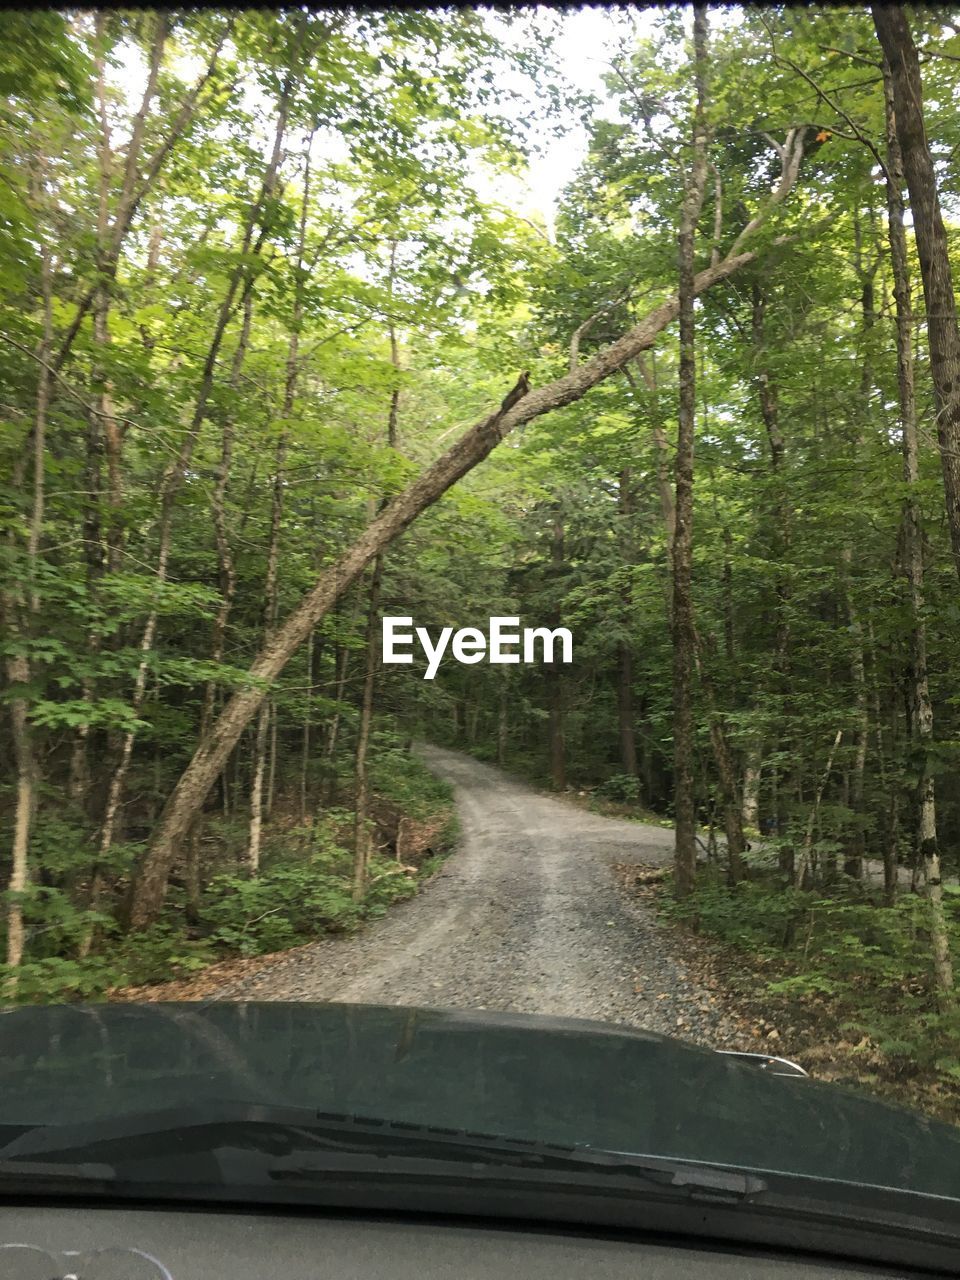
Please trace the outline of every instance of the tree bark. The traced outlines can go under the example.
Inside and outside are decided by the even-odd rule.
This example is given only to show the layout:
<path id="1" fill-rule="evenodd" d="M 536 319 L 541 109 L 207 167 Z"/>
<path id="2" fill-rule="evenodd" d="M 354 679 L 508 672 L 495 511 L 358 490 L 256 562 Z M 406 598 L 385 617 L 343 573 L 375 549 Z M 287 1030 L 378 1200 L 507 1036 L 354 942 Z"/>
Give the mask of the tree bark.
<path id="1" fill-rule="evenodd" d="M 742 825 L 757 828 L 759 820 L 759 799 L 762 771 L 763 751 L 761 743 L 753 743 L 747 749 L 743 772 L 741 815 Z"/>
<path id="2" fill-rule="evenodd" d="M 509 678 L 505 667 L 499 682 L 497 749 L 496 761 L 498 766 L 505 767 L 509 738 L 509 704 L 508 700 L 509 688 Z"/>
<path id="3" fill-rule="evenodd" d="M 726 842 L 728 866 L 728 882 L 734 887 L 742 878 L 742 858 L 746 843 L 743 832 L 742 799 L 738 786 L 734 757 L 729 745 L 718 703 L 717 692 L 705 660 L 708 656 L 694 622 L 694 660 L 696 672 L 704 691 L 708 707 L 710 742 L 720 785 L 723 823 Z"/>
<path id="4" fill-rule="evenodd" d="M 354 864 L 352 894 L 354 901 L 361 901 L 366 890 L 367 872 L 371 851 L 371 834 L 368 828 L 368 781 L 367 760 L 377 671 L 379 663 L 380 605 L 383 569 L 383 557 L 381 553 L 375 558 L 368 599 L 367 624 L 365 642 L 365 669 L 354 768 L 355 783 Z"/>
<path id="5" fill-rule="evenodd" d="M 92 380 L 98 392 L 86 415 L 84 486 L 82 525 L 87 594 L 91 605 L 95 604 L 107 560 L 101 524 L 102 485 L 105 421 L 112 413 L 104 368 L 105 350 L 109 342 L 109 315 L 110 293 L 104 270 L 110 233 L 109 207 L 113 168 L 113 160 L 107 103 L 104 53 L 106 42 L 106 18 L 102 11 L 94 16 L 95 49 L 94 54 L 96 111 L 99 125 L 96 148 L 98 175 L 98 187 L 95 256 L 97 277 L 92 297 L 94 353 Z M 78 725 L 73 735 L 68 790 L 71 799 L 82 809 L 88 802 L 90 782 L 88 758 L 89 723 L 85 721 Z M 100 632 L 92 627 L 86 638 L 87 653 L 92 658 L 100 652 Z M 86 675 L 81 682 L 81 698 L 91 705 L 95 696 L 94 680 Z M 99 895 L 98 873 L 95 866 L 92 871 L 92 898 Z M 89 948 L 89 937 L 85 932 L 80 943 L 81 957 Z M 154 44 L 154 66 L 161 50 Z"/>
<path id="6" fill-rule="evenodd" d="M 272 492 L 271 524 L 265 585 L 264 643 L 269 644 L 275 630 L 278 618 L 278 583 L 280 538 L 284 491 L 284 472 L 287 442 L 287 431 L 284 427 L 277 442 Z M 262 830 L 264 811 L 264 782 L 266 774 L 268 735 L 271 715 L 272 700 L 268 697 L 262 701 L 259 709 L 255 744 L 250 803 L 250 819 L 245 864 L 247 875 L 256 876 L 260 868 Z M 285 420 L 292 409 L 294 389 L 291 381 L 288 385 L 284 414 Z M 295 346 L 295 335 L 291 335 L 291 346 Z"/>
<path id="7" fill-rule="evenodd" d="M 365 643 L 365 667 L 355 759 L 354 780 L 354 803 L 355 807 L 353 897 L 356 902 L 362 901 L 367 885 L 367 871 L 372 851 L 371 838 L 368 823 L 368 774 L 367 761 L 370 733 L 372 724 L 377 673 L 380 663 L 380 601 L 385 557 L 381 551 L 374 561 L 367 607 L 367 623 Z M 400 393 L 399 380 L 400 359 L 396 328 L 391 315 L 388 327 L 391 364 L 394 374 L 394 384 L 391 389 L 387 422 L 387 446 L 392 449 L 396 448 Z M 395 289 L 397 242 L 395 238 L 390 244 L 388 284 L 388 308 L 391 313 Z M 381 501 L 378 509 L 382 510 L 385 504 Z"/>
<path id="8" fill-rule="evenodd" d="M 850 776 L 849 804 L 854 816 L 854 825 L 844 859 L 844 871 L 847 876 L 858 880 L 863 878 L 865 851 L 865 838 L 863 806 L 865 775 L 869 733 L 869 719 L 864 652 L 863 628 L 849 578 L 849 573 L 852 562 L 852 549 L 849 543 L 843 547 L 843 560 L 842 584 L 849 627 L 853 645 L 850 666 L 856 701 L 856 715 L 854 739 L 854 757 Z"/>
<path id="9" fill-rule="evenodd" d="M 674 859 L 676 893 L 682 897 L 693 891 L 696 863 L 696 822 L 694 788 L 694 701 L 693 676 L 696 644 L 692 592 L 694 449 L 696 398 L 695 326 L 694 301 L 696 295 L 694 261 L 696 228 L 703 201 L 707 170 L 707 139 L 705 115 L 707 19 L 705 5 L 694 5 L 694 44 L 696 100 L 693 130 L 693 158 L 686 180 L 678 237 L 679 283 L 678 287 L 679 339 L 679 392 L 677 448 L 675 464 L 675 530 L 672 569 L 673 717 L 675 854 Z"/>
<path id="10" fill-rule="evenodd" d="M 552 790 L 563 792 L 567 785 L 564 682 L 561 665 L 558 661 L 544 664 L 549 693 L 549 761 Z M 564 565 L 564 526 L 559 510 L 552 524 L 551 553 L 551 564 L 555 596 L 559 591 L 559 581 Z M 561 626 L 561 619 L 558 611 L 551 611 L 547 622 L 551 629 Z"/>
<path id="11" fill-rule="evenodd" d="M 926 321 L 947 514 L 956 571 L 960 576 L 960 334 L 950 258 L 933 163 L 925 131 L 921 74 L 917 50 L 902 6 L 891 4 L 873 4 L 872 10 L 875 27 L 889 68 L 889 91 L 902 166 L 909 195 L 926 308 Z"/>
<path id="12" fill-rule="evenodd" d="M 301 824 L 305 823 L 308 809 L 308 788 L 309 766 L 311 752 L 312 702 L 322 649 L 322 642 L 317 641 L 315 633 L 312 629 L 307 638 L 306 666 L 308 686 L 304 696 L 302 733 L 301 738 L 299 795 L 299 815 Z"/>
<path id="13" fill-rule="evenodd" d="M 888 59 L 884 67 L 887 150 L 887 183 L 888 228 L 896 310 L 896 333 L 899 409 L 906 494 L 903 506 L 903 560 L 908 583 L 911 618 L 911 674 L 908 707 L 912 737 L 921 755 L 922 763 L 917 791 L 918 845 L 924 868 L 934 975 L 940 1004 L 947 1007 L 953 1000 L 954 979 L 942 895 L 940 857 L 936 820 L 935 785 L 929 758 L 934 735 L 934 720 L 928 680 L 922 523 L 919 493 L 919 456 L 912 339 L 913 323 L 907 242 L 904 225 L 902 136 L 897 116 L 897 93 Z M 896 872 L 885 861 L 885 889 L 891 897 L 891 874 Z"/>
<path id="14" fill-rule="evenodd" d="M 298 378 L 299 338 L 303 315 L 304 276 L 303 271 L 310 182 L 310 157 L 311 133 L 306 144 L 304 179 L 299 224 L 293 309 L 287 355 L 284 397 L 282 411 L 284 422 L 277 445 L 273 492 L 271 528 L 265 589 L 266 602 L 264 638 L 268 644 L 278 620 L 278 580 L 280 535 L 284 490 L 284 467 L 289 432 L 287 424 L 293 412 Z M 251 812 L 246 860 L 247 873 L 253 877 L 259 872 L 263 815 L 263 791 L 267 750 L 267 734 L 271 716 L 272 701 L 268 696 L 260 707 L 255 742 L 254 768 L 250 805 Z M 272 804 L 273 784 L 276 753 L 276 731 L 274 722 L 273 745 L 268 793 L 268 811 Z"/>
<path id="15" fill-rule="evenodd" d="M 634 723 L 633 688 L 633 649 L 627 639 L 622 639 L 618 645 L 617 699 L 621 766 L 625 775 L 635 778 L 639 778 Z M 633 507 L 632 481 L 630 469 L 626 467 L 621 470 L 618 488 L 618 508 L 622 564 L 628 571 L 633 565 L 632 527 Z M 625 627 L 629 624 L 632 596 L 629 583 L 625 583 L 621 596 Z"/>
<path id="16" fill-rule="evenodd" d="M 210 655 L 211 662 L 219 664 L 223 661 L 226 631 L 237 587 L 237 574 L 227 526 L 226 499 L 232 464 L 236 419 L 229 405 L 223 417 L 221 437 L 221 455 L 216 469 L 214 488 L 211 499 L 214 533 L 217 552 L 220 601 L 213 625 Z M 252 290 L 248 290 L 244 299 L 241 328 L 231 365 L 229 388 L 231 403 L 239 393 L 241 373 L 248 349 L 252 320 L 253 297 Z M 209 680 L 204 689 L 199 738 L 204 739 L 212 720 L 217 684 L 216 680 Z"/>
<path id="17" fill-rule="evenodd" d="M 792 515 L 787 489 L 784 462 L 787 448 L 780 423 L 778 387 L 767 366 L 765 329 L 766 299 L 761 285 L 754 281 L 752 288 L 751 333 L 754 359 L 758 366 L 756 381 L 758 401 L 769 447 L 771 475 L 776 489 L 775 534 L 773 552 L 776 562 L 781 565 L 787 560 L 792 542 Z M 772 667 L 773 686 L 779 699 L 784 720 L 791 681 L 791 633 L 789 607 L 792 590 L 788 571 L 777 572 L 775 583 L 776 603 L 776 630 L 775 655 Z M 794 849 L 787 841 L 789 818 L 789 798 L 792 788 L 791 771 L 778 766 L 773 783 L 772 805 L 778 840 L 778 867 L 787 880 L 792 883 L 795 870 Z M 787 753 L 791 745 L 784 735 L 780 743 L 781 752 Z"/>
<path id="18" fill-rule="evenodd" d="M 665 430 L 660 416 L 658 400 L 659 392 L 655 360 L 652 355 L 649 361 L 642 355 L 637 358 L 636 363 L 644 380 L 649 395 L 651 432 L 654 443 L 658 493 L 662 517 L 666 533 L 667 555 L 668 562 L 672 564 L 673 544 L 675 533 L 675 513 L 673 488 L 670 476 L 669 447 Z M 629 369 L 625 367 L 625 373 L 629 374 Z M 631 386 L 634 380 L 630 376 Z"/>
<path id="19" fill-rule="evenodd" d="M 45 492 L 46 428 L 50 396 L 50 375 L 47 365 L 52 339 L 52 292 L 50 251 L 45 241 L 40 248 L 42 327 L 38 353 L 38 379 L 33 434 L 33 491 L 27 543 L 26 592 L 18 586 L 3 592 L 3 604 L 14 647 L 6 662 L 7 681 L 10 686 L 28 685 L 32 676 L 27 652 L 17 652 L 16 643 L 24 644 L 29 636 L 29 621 L 39 608 L 37 569 L 44 518 Z M 29 703 L 26 697 L 15 695 L 10 702 L 11 733 L 16 776 L 16 794 L 8 891 L 10 895 L 6 914 L 6 964 L 14 971 L 22 962 L 26 938 L 21 896 L 27 888 L 30 876 L 29 856 L 31 832 L 36 806 L 38 770 L 28 717 Z M 16 992 L 16 974 L 9 975 L 3 994 L 10 999 Z M 24 464 L 21 460 L 19 482 L 14 475 L 14 489 L 21 487 Z"/>
<path id="20" fill-rule="evenodd" d="M 251 665 L 250 672 L 262 685 L 238 691 L 226 704 L 205 742 L 201 743 L 167 801 L 151 843 L 136 872 L 130 901 L 129 920 L 134 927 L 142 927 L 155 918 L 163 903 L 170 866 L 187 828 L 243 731 L 260 706 L 268 686 L 338 598 L 358 578 L 367 564 L 464 476 L 487 457 L 511 430 L 552 410 L 580 399 L 586 392 L 652 346 L 658 334 L 678 317 L 679 301 L 674 295 L 652 310 L 637 326 L 572 372 L 528 394 L 504 414 L 497 412 L 474 425 L 385 508 L 335 564 L 326 570 Z M 758 251 L 744 250 L 695 275 L 694 290 L 700 294 L 758 259 Z"/>

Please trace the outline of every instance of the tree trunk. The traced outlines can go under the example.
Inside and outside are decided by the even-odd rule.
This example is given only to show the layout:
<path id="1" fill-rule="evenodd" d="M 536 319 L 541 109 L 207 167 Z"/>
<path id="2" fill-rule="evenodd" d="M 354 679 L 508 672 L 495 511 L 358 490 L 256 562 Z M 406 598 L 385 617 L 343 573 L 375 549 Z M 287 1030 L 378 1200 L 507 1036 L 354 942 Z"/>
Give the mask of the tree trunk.
<path id="1" fill-rule="evenodd" d="M 82 523 L 87 596 L 91 608 L 95 607 L 107 561 L 101 524 L 102 480 L 105 429 L 108 417 L 116 434 L 104 366 L 106 348 L 109 344 L 109 316 L 110 294 L 106 272 L 106 263 L 111 235 L 109 212 L 113 167 L 113 157 L 106 94 L 104 49 L 106 41 L 106 17 L 101 11 L 95 15 L 95 97 L 99 129 L 96 148 L 98 175 L 97 215 L 95 249 L 97 277 L 92 297 L 94 353 L 92 379 L 97 395 L 86 416 L 84 487 Z M 73 735 L 68 789 L 71 799 L 83 810 L 89 799 L 90 777 L 88 758 L 89 723 L 85 721 L 78 725 Z M 95 626 L 86 635 L 87 656 L 94 659 L 101 649 L 100 632 Z M 91 705 L 95 696 L 94 680 L 86 675 L 81 682 L 81 698 Z M 91 905 L 96 907 L 100 889 L 100 872 L 95 865 L 92 870 Z M 78 947 L 81 958 L 89 949 L 91 933 L 85 931 Z"/>
<path id="2" fill-rule="evenodd" d="M 266 765 L 266 748 L 270 706 L 270 702 L 264 699 L 259 709 L 254 744 L 253 771 L 251 785 L 250 812 L 248 831 L 248 839 L 243 862 L 245 873 L 251 877 L 257 876 L 260 868 L 263 813 L 262 798 L 264 777 Z"/>
<path id="3" fill-rule="evenodd" d="M 280 537 L 284 490 L 284 471 L 288 432 L 283 428 L 277 443 L 272 493 L 271 527 L 264 594 L 265 600 L 264 641 L 268 646 L 275 630 L 278 617 L 278 582 Z M 272 700 L 266 696 L 260 705 L 256 732 L 250 802 L 250 820 L 245 865 L 248 876 L 257 876 L 260 867 L 262 830 L 264 813 L 264 783 L 267 766 L 268 734 L 271 716 Z M 288 392 L 292 410 L 293 388 Z M 289 413 L 285 405 L 284 418 L 288 419 Z M 296 338 L 292 335 L 291 346 Z"/>
<path id="4" fill-rule="evenodd" d="M 497 751 L 496 761 L 499 767 L 503 767 L 506 761 L 509 738 L 509 703 L 508 696 L 509 692 L 507 672 L 505 668 L 501 676 L 498 703 L 498 718 Z"/>
<path id="5" fill-rule="evenodd" d="M 633 690 L 633 653 L 629 640 L 623 639 L 618 646 L 617 698 L 621 765 L 624 774 L 638 779 L 638 768 L 634 721 Z M 618 489 L 618 508 L 622 564 L 627 571 L 632 568 L 634 559 L 632 530 L 633 500 L 630 469 L 625 467 L 620 473 Z M 625 582 L 621 595 L 625 630 L 631 615 L 632 595 L 629 582 Z"/>
<path id="6" fill-rule="evenodd" d="M 654 441 L 658 488 L 662 516 L 665 528 L 668 562 L 672 562 L 676 520 L 673 489 L 670 477 L 669 446 L 657 403 L 658 390 L 655 359 L 651 356 L 649 361 L 639 357 L 637 362 L 646 381 L 653 405 L 651 420 L 651 433 Z"/>
<path id="7" fill-rule="evenodd" d="M 917 50 L 902 6 L 891 4 L 872 5 L 875 28 L 889 68 L 889 94 L 902 167 L 908 189 L 926 308 L 926 322 L 948 522 L 956 569 L 960 575 L 960 334 L 950 259 L 934 169 L 925 131 L 921 74 Z"/>
<path id="8" fill-rule="evenodd" d="M 28 685 L 32 676 L 28 654 L 17 651 L 17 645 L 28 642 L 33 616 L 38 613 L 40 604 L 37 572 L 45 508 L 46 447 L 47 418 L 50 400 L 50 374 L 47 366 L 53 336 L 51 258 L 46 240 L 42 240 L 40 250 L 42 321 L 41 336 L 38 346 L 38 377 L 33 435 L 33 489 L 26 550 L 26 590 L 14 585 L 3 593 L 3 604 L 13 645 L 5 667 L 9 686 Z M 30 882 L 29 856 L 31 832 L 36 806 L 38 771 L 28 716 L 29 702 L 25 696 L 14 696 L 10 701 L 11 734 L 16 776 L 16 798 L 15 802 L 6 919 L 6 964 L 13 970 L 21 964 L 26 940 L 21 897 Z M 14 491 L 22 488 L 26 461 L 21 456 L 12 478 Z M 3 994 L 10 999 L 16 992 L 16 975 L 10 975 Z"/>
<path id="9" fill-rule="evenodd" d="M 246 292 L 252 284 L 252 269 L 245 260 L 251 254 L 258 254 L 266 237 L 268 223 L 265 219 L 257 244 L 253 242 L 256 226 L 273 192 L 282 156 L 282 144 L 294 89 L 295 70 L 292 66 L 284 79 L 274 134 L 272 153 L 257 196 L 248 213 L 240 249 L 240 261 L 231 274 L 210 343 L 191 420 L 177 456 L 165 470 L 160 489 L 160 511 L 156 576 L 158 586 L 166 581 L 172 536 L 174 503 L 190 464 L 206 413 L 215 375 L 217 361 L 227 326 L 233 314 L 238 288 Z M 134 729 L 124 733 L 119 759 L 110 780 L 100 839 L 101 863 L 112 845 L 115 826 L 136 737 Z M 153 648 L 159 617 L 158 609 L 153 608 L 148 616 L 140 644 L 141 659 L 131 700 L 131 709 L 136 716 L 142 706 L 146 690 L 149 655 Z M 181 841 L 187 835 L 185 831 L 178 836 Z"/>
<path id="10" fill-rule="evenodd" d="M 545 675 L 548 683 L 549 711 L 549 760 L 552 789 L 559 792 L 566 790 L 567 781 L 565 727 L 565 695 L 563 673 L 559 661 L 544 664 Z M 559 510 L 552 524 L 551 553 L 551 567 L 554 597 L 558 597 L 565 559 L 564 542 L 564 524 Z M 548 619 L 548 625 L 552 630 L 561 625 L 561 618 L 558 610 L 551 610 Z"/>
<path id="11" fill-rule="evenodd" d="M 743 826 L 757 829 L 759 821 L 759 798 L 762 773 L 763 752 L 762 743 L 755 743 L 748 746 L 743 772 L 741 813 Z"/>
<path id="12" fill-rule="evenodd" d="M 269 757 L 267 773 L 267 779 L 265 805 L 265 815 L 268 820 L 272 814 L 276 798 L 276 786 L 278 757 L 279 717 L 277 705 L 274 701 L 271 706 Z"/>
<path id="13" fill-rule="evenodd" d="M 36 801 L 36 766 L 27 717 L 28 704 L 25 698 L 16 697 L 11 701 L 10 708 L 13 751 L 16 768 L 16 794 L 10 876 L 7 888 L 11 896 L 7 908 L 6 931 L 7 935 L 6 964 L 13 969 L 19 966 L 24 953 L 25 934 L 21 896 L 26 889 L 29 879 L 29 856 L 30 836 Z M 26 657 L 18 656 L 7 661 L 7 678 L 10 685 L 28 682 L 31 677 Z M 16 978 L 11 976 L 3 993 L 9 998 L 16 990 Z"/>
<path id="14" fill-rule="evenodd" d="M 766 366 L 765 312 L 766 298 L 760 285 L 755 282 L 752 288 L 751 328 L 754 359 L 759 366 L 756 382 L 758 401 L 769 447 L 771 473 L 776 489 L 775 535 L 773 553 L 777 564 L 783 564 L 789 554 L 792 541 L 792 520 L 784 470 L 786 446 L 780 423 L 778 387 Z M 791 635 L 789 605 L 792 592 L 788 572 L 778 572 L 775 582 L 776 604 L 776 644 L 772 672 L 772 684 L 782 707 L 790 692 L 791 678 Z M 791 771 L 778 766 L 773 781 L 772 810 L 776 825 L 779 869 L 789 883 L 793 882 L 795 871 L 794 849 L 787 841 L 793 780 Z M 781 730 L 780 751 L 786 753 L 791 746 L 786 733 Z"/>
<path id="15" fill-rule="evenodd" d="M 907 495 L 903 507 L 904 566 L 908 582 L 911 619 L 912 673 L 908 708 L 912 735 L 922 761 L 917 793 L 918 809 L 918 845 L 924 868 L 934 975 L 941 1006 L 952 1003 L 954 982 L 942 896 L 940 857 L 936 825 L 935 788 L 929 757 L 934 735 L 934 720 L 928 680 L 922 526 L 919 493 L 919 452 L 914 379 L 911 295 L 906 235 L 904 230 L 902 128 L 898 115 L 897 85 L 888 60 L 884 72 L 887 137 L 887 191 L 888 225 L 897 319 L 896 331 L 899 411 Z M 890 896 L 890 874 L 896 870 L 885 867 L 886 892 Z"/>
<path id="16" fill-rule="evenodd" d="M 353 899 L 360 902 L 367 888 L 367 870 L 371 855 L 371 834 L 368 827 L 368 781 L 367 760 L 377 674 L 380 663 L 380 600 L 385 556 L 381 553 L 375 557 L 368 600 L 364 678 L 355 762 L 354 788 L 355 804 Z M 386 433 L 388 448 L 396 449 L 400 393 L 399 382 L 400 360 L 396 328 L 391 314 L 388 326 L 389 343 L 394 380 L 390 395 Z M 389 309 L 392 313 L 396 272 L 397 240 L 390 242 L 388 282 Z M 381 501 L 377 510 L 383 511 L 385 502 Z"/>
<path id="17" fill-rule="evenodd" d="M 692 589 L 694 447 L 696 398 L 695 319 L 694 311 L 695 283 L 694 261 L 696 228 L 702 206 L 707 170 L 707 138 L 705 116 L 707 19 L 705 5 L 694 5 L 695 80 L 697 97 L 693 129 L 693 161 L 686 180 L 678 237 L 679 285 L 679 392 L 677 448 L 675 466 L 675 535 L 673 541 L 672 603 L 675 858 L 675 890 L 681 898 L 693 890 L 696 861 L 696 821 L 694 791 L 694 735 L 693 676 L 696 647 Z"/>
<path id="18" fill-rule="evenodd" d="M 344 643 L 337 643 L 334 650 L 333 697 L 335 708 L 329 722 L 324 747 L 323 759 L 330 772 L 330 785 L 325 788 L 327 801 L 332 798 L 332 790 L 336 751 L 338 741 L 341 716 L 341 707 L 344 699 L 350 651 Z"/>
<path id="19" fill-rule="evenodd" d="M 474 425 L 385 508 L 334 565 L 329 566 L 250 666 L 250 674 L 269 682 L 274 680 L 312 629 L 376 555 L 405 530 L 460 479 L 484 460 L 513 428 L 581 398 L 586 392 L 652 345 L 657 335 L 678 317 L 679 303 L 676 295 L 655 308 L 629 332 L 574 371 L 525 396 L 505 413 L 497 412 Z M 170 866 L 178 844 L 247 724 L 257 711 L 265 695 L 263 689 L 251 688 L 238 691 L 227 703 L 205 742 L 201 743 L 168 799 L 150 846 L 137 869 L 131 891 L 129 918 L 132 927 L 142 927 L 155 918 L 163 903 Z M 744 250 L 695 275 L 694 292 L 701 293 L 758 259 L 756 251 Z"/>
<path id="20" fill-rule="evenodd" d="M 854 736 L 854 757 L 849 778 L 849 794 L 846 801 L 854 815 L 854 823 L 844 859 L 844 871 L 847 876 L 859 880 L 863 877 L 865 850 L 865 838 L 863 806 L 865 773 L 869 733 L 869 718 L 864 651 L 863 629 L 849 579 L 849 572 L 852 560 L 852 548 L 847 543 L 843 549 L 842 585 L 853 648 L 850 666 L 856 701 L 856 726 Z"/>
<path id="21" fill-rule="evenodd" d="M 368 828 L 368 782 L 367 761 L 377 669 L 379 665 L 380 603 L 383 569 L 383 556 L 379 555 L 375 559 L 369 592 L 365 652 L 365 670 L 355 758 L 355 808 L 353 894 L 354 901 L 361 901 L 365 893 L 367 873 L 371 851 L 371 834 Z"/>
<path id="22" fill-rule="evenodd" d="M 306 821 L 308 805 L 308 787 L 309 765 L 311 750 L 311 723 L 313 691 L 316 686 L 316 674 L 323 645 L 316 641 L 315 632 L 311 630 L 307 639 L 307 654 L 306 665 L 308 685 L 304 698 L 300 769 L 299 796 L 299 817 L 302 825 Z"/>
<path id="23" fill-rule="evenodd" d="M 227 526 L 226 499 L 232 464 L 236 421 L 231 406 L 239 394 L 242 370 L 248 349 L 252 322 L 253 294 L 249 288 L 244 298 L 241 328 L 231 364 L 229 387 L 230 404 L 223 416 L 220 457 L 215 473 L 215 480 L 211 503 L 215 541 L 217 550 L 220 602 L 214 621 L 211 641 L 210 662 L 217 664 L 223 661 L 226 631 L 237 587 L 237 574 Z M 201 715 L 199 739 L 204 739 L 212 721 L 217 682 L 212 678 L 205 685 Z"/>
<path id="24" fill-rule="evenodd" d="M 742 825 L 742 798 L 739 792 L 733 754 L 730 749 L 719 708 L 716 689 L 705 660 L 704 646 L 694 623 L 694 665 L 707 699 L 711 746 L 720 785 L 723 823 L 726 840 L 728 865 L 728 880 L 732 887 L 742 879 L 742 856 L 746 846 Z"/>

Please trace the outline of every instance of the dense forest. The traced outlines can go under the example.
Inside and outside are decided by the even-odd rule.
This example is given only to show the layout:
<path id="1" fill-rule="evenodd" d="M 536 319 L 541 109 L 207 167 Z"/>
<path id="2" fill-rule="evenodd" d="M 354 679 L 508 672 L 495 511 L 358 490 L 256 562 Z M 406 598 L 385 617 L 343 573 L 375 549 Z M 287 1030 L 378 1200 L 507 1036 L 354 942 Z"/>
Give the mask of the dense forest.
<path id="1" fill-rule="evenodd" d="M 542 9 L 10 12 L 0 32 L 0 321 L 3 705 L 0 792 L 6 999 L 84 997 L 353 926 L 415 889 L 456 840 L 449 792 L 410 749 L 420 739 L 465 749 L 552 789 L 676 826 L 676 855 L 662 910 L 770 962 L 771 993 L 838 1002 L 856 1040 L 898 1072 L 960 1082 L 960 1026 L 952 976 L 960 945 L 960 335 L 954 286 L 960 174 L 960 20 L 944 10 L 667 9 L 609 15 L 604 107 L 568 79 L 556 45 L 567 15 Z M 506 617 L 573 632 L 573 663 L 441 665 L 436 677 L 381 661 L 381 617 L 404 616 L 433 631 Z M 532 155 L 576 125 L 588 133 L 587 153 L 548 221 L 512 200 Z"/>

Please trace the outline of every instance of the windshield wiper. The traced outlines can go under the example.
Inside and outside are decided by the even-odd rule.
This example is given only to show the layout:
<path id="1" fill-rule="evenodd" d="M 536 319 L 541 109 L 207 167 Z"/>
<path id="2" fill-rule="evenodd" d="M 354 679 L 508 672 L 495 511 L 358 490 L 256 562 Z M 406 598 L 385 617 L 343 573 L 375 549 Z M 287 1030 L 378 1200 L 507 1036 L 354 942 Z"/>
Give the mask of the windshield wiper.
<path id="1" fill-rule="evenodd" d="M 766 1188 L 762 1178 L 689 1162 L 494 1134 L 301 1107 L 278 1107 L 225 1102 L 211 1107 L 146 1112 L 77 1124 L 37 1126 L 0 1148 L 0 1172 L 26 1169 L 27 1160 L 37 1172 L 55 1162 L 60 1169 L 78 1168 L 82 1161 L 103 1160 L 110 1169 L 166 1156 L 241 1147 L 273 1157 L 268 1171 L 271 1179 L 295 1179 L 347 1167 L 361 1170 L 363 1157 L 372 1160 L 371 1169 L 387 1174 L 389 1165 L 406 1166 L 411 1160 L 428 1161 L 436 1169 L 501 1166 L 528 1172 L 617 1172 L 640 1175 L 663 1186 L 737 1198 L 754 1197 Z"/>
<path id="2" fill-rule="evenodd" d="M 342 1113 L 318 1112 L 325 1152 L 298 1153 L 275 1160 L 270 1169 L 271 1177 L 286 1180 L 309 1179 L 312 1174 L 327 1172 L 331 1147 L 347 1152 L 376 1150 L 382 1157 L 429 1161 L 439 1170 L 453 1166 L 474 1165 L 488 1173 L 491 1165 L 521 1171 L 527 1175 L 537 1173 L 625 1174 L 656 1183 L 658 1187 L 739 1199 L 755 1197 L 767 1189 L 764 1180 L 751 1174 L 675 1159 L 643 1156 L 582 1145 L 570 1145 Z"/>
<path id="3" fill-rule="evenodd" d="M 165 1110 L 68 1125 L 39 1126 L 26 1131 L 0 1150 L 0 1174 L 8 1186 L 18 1170 L 34 1173 L 75 1170 L 76 1181 L 95 1176 L 88 1171 L 93 1167 L 113 1175 L 133 1165 L 146 1174 L 151 1160 L 179 1155 L 188 1171 L 197 1152 L 210 1153 L 239 1148 L 270 1157 L 262 1173 L 271 1180 L 296 1182 L 338 1173 L 414 1174 L 475 1177 L 494 1168 L 526 1176 L 569 1174 L 594 1175 L 624 1174 L 665 1190 L 740 1200 L 759 1196 L 767 1187 L 762 1177 L 687 1161 L 609 1151 L 584 1145 L 567 1145 L 353 1114 L 254 1104 L 221 1103 L 213 1107 Z M 91 1167 L 91 1158 L 106 1162 Z"/>

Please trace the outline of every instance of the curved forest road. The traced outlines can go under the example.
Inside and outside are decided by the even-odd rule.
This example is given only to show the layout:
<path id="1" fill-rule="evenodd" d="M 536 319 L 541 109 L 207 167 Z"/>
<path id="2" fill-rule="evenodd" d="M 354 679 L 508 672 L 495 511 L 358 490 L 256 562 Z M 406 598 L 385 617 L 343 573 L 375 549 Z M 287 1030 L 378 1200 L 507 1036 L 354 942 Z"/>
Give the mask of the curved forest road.
<path id="1" fill-rule="evenodd" d="M 657 827 L 597 816 L 539 793 L 490 766 L 456 753 L 425 745 L 420 751 L 430 768 L 453 784 L 463 833 L 458 848 L 418 896 L 393 906 L 387 915 L 353 936 L 321 940 L 213 992 L 213 998 L 344 1001 L 534 1012 L 619 1021 L 719 1047 L 734 1047 L 746 1037 L 721 1007 L 719 996 L 702 988 L 688 975 L 675 939 L 646 908 L 629 903 L 614 878 L 614 863 L 665 863 L 672 855 L 672 832 Z"/>

